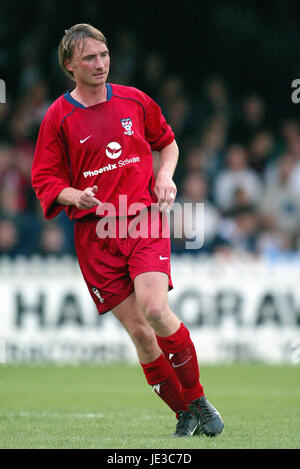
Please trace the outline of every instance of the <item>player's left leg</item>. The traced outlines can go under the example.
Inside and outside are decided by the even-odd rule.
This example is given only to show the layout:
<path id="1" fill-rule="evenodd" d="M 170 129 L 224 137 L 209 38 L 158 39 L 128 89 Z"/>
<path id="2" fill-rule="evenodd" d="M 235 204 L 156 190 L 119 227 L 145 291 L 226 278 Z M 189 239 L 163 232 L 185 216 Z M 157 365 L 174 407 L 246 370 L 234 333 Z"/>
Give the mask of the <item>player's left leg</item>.
<path id="1" fill-rule="evenodd" d="M 171 310 L 168 304 L 167 298 L 168 286 L 168 276 L 160 272 L 147 272 L 136 276 L 134 283 L 137 301 L 140 308 L 156 333 L 158 344 L 172 365 L 184 389 L 186 404 L 190 404 L 193 400 L 204 395 L 203 388 L 199 381 L 199 368 L 195 349 L 188 330 L 175 314 Z"/>
<path id="2" fill-rule="evenodd" d="M 134 280 L 135 293 L 138 305 L 148 322 L 150 323 L 156 334 L 158 344 L 173 367 L 183 388 L 185 402 L 192 410 L 195 409 L 198 413 L 202 431 L 209 436 L 215 436 L 223 430 L 223 423 L 220 416 L 207 400 L 204 394 L 203 388 L 199 380 L 200 376 L 199 367 L 196 352 L 188 330 L 175 314 L 170 309 L 167 301 L 168 283 L 168 275 L 161 272 L 146 272 L 136 276 Z"/>

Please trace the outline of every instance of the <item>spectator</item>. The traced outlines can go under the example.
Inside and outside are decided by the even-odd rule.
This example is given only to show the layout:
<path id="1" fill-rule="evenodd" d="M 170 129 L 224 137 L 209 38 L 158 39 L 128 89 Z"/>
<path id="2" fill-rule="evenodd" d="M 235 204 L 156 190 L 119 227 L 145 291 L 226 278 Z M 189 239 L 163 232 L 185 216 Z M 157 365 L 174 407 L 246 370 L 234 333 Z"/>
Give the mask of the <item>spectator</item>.
<path id="1" fill-rule="evenodd" d="M 219 221 L 219 214 L 217 210 L 209 200 L 208 197 L 208 186 L 204 175 L 199 172 L 193 171 L 195 172 L 189 172 L 185 177 L 182 184 L 181 197 L 178 198 L 177 203 L 181 204 L 184 216 L 184 219 L 174 217 L 174 221 L 173 232 L 180 232 L 180 229 L 183 228 L 184 239 L 173 239 L 173 246 L 175 251 L 181 251 L 187 239 L 190 240 L 195 239 L 197 232 L 199 237 L 204 237 L 204 245 L 202 250 L 204 251 L 209 249 L 209 245 L 216 234 Z M 203 208 L 203 219 L 200 215 L 200 210 L 196 213 L 196 204 L 202 204 L 201 211 Z M 192 211 L 188 211 L 192 206 Z M 180 222 L 181 226 L 176 225 Z"/>
<path id="2" fill-rule="evenodd" d="M 186 147 L 186 151 L 183 158 L 184 166 L 180 174 L 176 173 L 177 181 L 178 179 L 180 187 L 182 183 L 182 178 L 178 178 L 184 173 L 195 172 L 200 172 L 210 181 L 216 173 L 218 169 L 218 155 L 215 159 L 208 151 L 208 150 L 203 148 L 195 139 L 193 143 Z"/>
<path id="3" fill-rule="evenodd" d="M 275 143 L 273 134 L 269 130 L 263 129 L 255 133 L 249 143 L 248 148 L 248 156 L 249 168 L 253 169 L 258 175 L 262 176 L 265 170 L 267 165 L 275 158 Z"/>
<path id="4" fill-rule="evenodd" d="M 218 173 L 215 180 L 214 195 L 217 206 L 224 211 L 232 209 L 233 205 L 235 190 L 242 187 L 247 194 L 251 204 L 259 204 L 262 188 L 262 184 L 256 173 L 247 166 L 247 154 L 245 148 L 239 145 L 232 145 L 228 150 L 226 156 L 226 165 L 225 169 Z"/>
<path id="5" fill-rule="evenodd" d="M 290 151 L 294 146 L 298 144 L 300 137 L 300 124 L 297 120 L 293 119 L 286 119 L 282 122 L 281 127 L 280 136 L 282 137 L 283 141 L 284 148 L 288 151 Z"/>
<path id="6" fill-rule="evenodd" d="M 176 135 L 176 140 L 180 143 L 191 133 L 194 125 L 192 116 L 190 100 L 186 92 L 183 79 L 179 75 L 174 75 L 168 77 L 164 82 L 161 91 L 161 95 L 159 96 L 159 100 L 165 115 Z"/>
<path id="7" fill-rule="evenodd" d="M 137 41 L 135 35 L 132 31 L 128 30 L 122 30 L 118 35 L 118 39 L 113 49 L 114 59 L 111 72 L 111 81 L 115 83 L 121 83 L 125 85 L 131 86 L 135 78 L 137 61 L 138 50 L 138 46 Z"/>
<path id="8" fill-rule="evenodd" d="M 242 145 L 248 145 L 256 133 L 266 127 L 266 107 L 264 99 L 262 97 L 255 94 L 251 94 L 246 97 L 242 103 L 240 111 L 232 123 L 229 133 L 230 142 L 238 143 Z"/>
<path id="9" fill-rule="evenodd" d="M 237 252 L 245 252 L 257 255 L 258 227 L 259 219 L 255 208 L 251 205 L 247 206 L 241 207 L 232 211 L 231 216 L 223 219 L 220 224 L 218 236 L 217 235 L 216 240 L 222 239 Z M 215 249 L 215 245 L 213 242 L 212 249 L 213 251 Z"/>
<path id="10" fill-rule="evenodd" d="M 12 221 L 4 219 L 0 219 L 0 255 L 4 254 L 13 257 L 21 253 L 19 247 L 19 234 L 16 225 Z"/>
<path id="11" fill-rule="evenodd" d="M 257 243 L 258 251 L 261 257 L 271 260 L 287 258 L 291 258 L 291 255 L 295 255 L 299 248 L 297 244 L 297 237 L 283 230 L 264 230 L 260 232 L 259 237 Z"/>
<path id="12" fill-rule="evenodd" d="M 231 106 L 229 101 L 228 94 L 224 81 L 221 76 L 214 76 L 209 78 L 206 82 L 204 87 L 203 96 L 201 102 L 202 111 L 204 111 L 204 117 L 215 118 L 221 118 L 227 122 L 229 122 L 231 117 Z"/>
<path id="13" fill-rule="evenodd" d="M 54 222 L 49 224 L 42 227 L 40 238 L 40 243 L 39 248 L 41 255 L 45 256 L 50 255 L 55 255 L 59 256 L 64 255 L 69 252 L 66 248 L 66 240 L 62 228 Z"/>
<path id="14" fill-rule="evenodd" d="M 226 141 L 226 122 L 222 119 L 216 117 L 211 119 L 208 125 L 204 127 L 203 131 L 202 131 L 200 143 L 203 150 L 206 154 L 207 166 L 207 170 L 210 177 L 216 174 L 216 172 L 220 170 L 221 164 L 223 158 Z"/>
<path id="15" fill-rule="evenodd" d="M 157 100 L 159 99 L 160 87 L 164 80 L 165 68 L 165 63 L 163 60 L 161 55 L 156 51 L 152 51 L 145 57 L 143 65 L 140 71 L 140 80 L 142 84 L 141 89 L 146 89 L 148 92 L 148 94 Z"/>
<path id="16" fill-rule="evenodd" d="M 12 146 L 6 145 L 1 145 L 0 150 L 0 211 L 11 212 L 15 213 L 24 211 L 28 206 L 28 201 L 27 197 L 29 190 L 31 191 L 30 180 L 28 176 L 26 177 L 21 167 L 25 165 L 26 160 L 25 158 L 20 160 L 17 159 L 16 149 Z"/>
<path id="17" fill-rule="evenodd" d="M 278 170 L 277 177 L 267 183 L 263 193 L 260 207 L 260 211 L 262 222 L 264 229 L 279 231 L 284 231 L 290 234 L 296 234 L 300 226 L 300 194 L 294 189 L 292 178 L 295 167 L 295 158 L 289 154 L 285 154 L 278 163 Z"/>

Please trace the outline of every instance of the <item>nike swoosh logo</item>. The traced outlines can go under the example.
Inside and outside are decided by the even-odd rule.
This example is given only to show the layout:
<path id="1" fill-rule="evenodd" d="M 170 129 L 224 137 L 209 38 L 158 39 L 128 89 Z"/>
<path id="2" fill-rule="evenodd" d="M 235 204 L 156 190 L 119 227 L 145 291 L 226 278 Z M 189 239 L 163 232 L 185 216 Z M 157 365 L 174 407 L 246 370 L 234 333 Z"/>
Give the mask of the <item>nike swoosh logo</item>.
<path id="1" fill-rule="evenodd" d="M 195 435 L 194 434 L 198 426 L 198 423 L 192 431 L 190 431 L 191 435 Z"/>
<path id="2" fill-rule="evenodd" d="M 177 364 L 172 364 L 174 368 L 180 367 L 184 365 L 191 360 L 192 357 L 190 356 L 187 360 L 180 364 L 175 365 Z"/>
<path id="3" fill-rule="evenodd" d="M 162 260 L 166 260 L 169 258 L 167 257 L 163 257 L 161 255 L 159 259 Z"/>
<path id="4" fill-rule="evenodd" d="M 91 137 L 91 135 L 87 137 L 86 138 L 81 140 L 80 138 L 80 143 L 82 144 L 83 143 Z"/>

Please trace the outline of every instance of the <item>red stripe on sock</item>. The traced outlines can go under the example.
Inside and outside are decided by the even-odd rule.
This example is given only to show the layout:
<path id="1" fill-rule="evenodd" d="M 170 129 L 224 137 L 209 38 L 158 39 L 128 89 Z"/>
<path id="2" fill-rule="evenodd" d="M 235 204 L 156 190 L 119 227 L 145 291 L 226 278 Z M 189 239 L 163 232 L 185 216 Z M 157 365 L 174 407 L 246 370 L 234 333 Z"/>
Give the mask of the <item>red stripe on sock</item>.
<path id="1" fill-rule="evenodd" d="M 169 361 L 173 368 L 182 386 L 184 395 L 185 402 L 187 405 L 193 400 L 204 395 L 203 388 L 199 380 L 200 374 L 198 362 L 195 348 L 190 336 L 188 329 L 187 329 L 182 322 L 179 328 L 174 334 L 167 337 L 161 337 L 157 336 L 158 345 L 162 350 L 165 356 Z"/>

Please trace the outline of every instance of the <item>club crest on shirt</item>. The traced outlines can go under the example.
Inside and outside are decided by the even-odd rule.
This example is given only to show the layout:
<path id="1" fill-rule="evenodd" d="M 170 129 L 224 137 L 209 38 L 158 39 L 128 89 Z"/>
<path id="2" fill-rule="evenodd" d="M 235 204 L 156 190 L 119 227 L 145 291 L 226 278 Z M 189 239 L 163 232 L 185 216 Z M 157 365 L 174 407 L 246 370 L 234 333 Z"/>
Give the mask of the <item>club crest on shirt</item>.
<path id="1" fill-rule="evenodd" d="M 121 119 L 121 122 L 124 129 L 125 129 L 124 134 L 125 135 L 133 135 L 134 131 L 132 129 L 132 123 L 131 118 L 123 118 L 125 119 Z"/>

